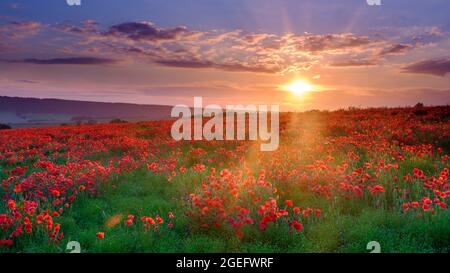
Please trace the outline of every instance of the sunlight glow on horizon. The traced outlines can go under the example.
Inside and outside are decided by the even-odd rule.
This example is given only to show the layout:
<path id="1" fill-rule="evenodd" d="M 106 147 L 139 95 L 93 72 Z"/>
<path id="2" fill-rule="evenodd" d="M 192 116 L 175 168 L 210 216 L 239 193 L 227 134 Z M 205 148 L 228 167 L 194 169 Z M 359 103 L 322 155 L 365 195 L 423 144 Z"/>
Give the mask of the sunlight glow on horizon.
<path id="1" fill-rule="evenodd" d="M 306 93 L 310 92 L 314 90 L 314 86 L 311 84 L 303 80 L 296 80 L 285 86 L 285 90 L 286 90 L 297 96 L 300 96 Z"/>

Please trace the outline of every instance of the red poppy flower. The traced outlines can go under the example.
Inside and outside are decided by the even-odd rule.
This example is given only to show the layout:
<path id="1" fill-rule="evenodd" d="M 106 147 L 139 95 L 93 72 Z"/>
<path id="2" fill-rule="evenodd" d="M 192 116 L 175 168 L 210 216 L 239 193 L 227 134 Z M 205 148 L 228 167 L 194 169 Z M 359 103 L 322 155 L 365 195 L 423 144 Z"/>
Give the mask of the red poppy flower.
<path id="1" fill-rule="evenodd" d="M 21 185 L 20 184 L 16 184 L 16 186 L 14 188 L 14 192 L 17 193 L 21 192 L 22 190 Z"/>
<path id="2" fill-rule="evenodd" d="M 405 203 L 401 206 L 403 206 L 403 210 L 406 211 L 410 208 L 409 207 L 408 203 Z"/>
<path id="3" fill-rule="evenodd" d="M 145 220 L 151 225 L 155 225 L 156 222 L 155 222 L 153 218 L 149 217 Z"/>
<path id="4" fill-rule="evenodd" d="M 291 222 L 291 226 L 292 226 L 299 232 L 303 229 L 303 225 L 297 221 L 295 221 L 295 220 Z"/>
<path id="5" fill-rule="evenodd" d="M 317 208 L 316 207 L 315 216 L 315 217 L 319 217 L 321 214 L 321 210 Z"/>
<path id="6" fill-rule="evenodd" d="M 13 241 L 9 239 L 5 240 L 0 240 L 0 247 L 7 246 L 11 246 L 13 245 Z"/>
<path id="7" fill-rule="evenodd" d="M 209 212 L 209 208 L 207 207 L 203 207 L 201 211 L 202 216 L 203 215 L 205 215 Z"/>

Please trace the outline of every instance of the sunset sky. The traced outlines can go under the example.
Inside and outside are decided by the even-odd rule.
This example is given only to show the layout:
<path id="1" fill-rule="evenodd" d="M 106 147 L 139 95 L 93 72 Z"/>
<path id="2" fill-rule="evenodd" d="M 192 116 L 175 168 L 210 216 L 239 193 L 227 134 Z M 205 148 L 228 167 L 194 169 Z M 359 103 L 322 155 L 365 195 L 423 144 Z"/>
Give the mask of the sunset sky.
<path id="1" fill-rule="evenodd" d="M 82 0 L 82 6 L 68 6 L 65 0 L 1 0 L 0 5 L 0 95 L 28 97 L 74 99 L 78 100 L 172 105 L 178 103 L 193 104 L 193 96 L 203 96 L 205 103 L 228 104 L 279 104 L 282 110 L 336 109 L 351 106 L 396 106 L 413 105 L 419 101 L 429 105 L 450 104 L 450 0 L 382 0 L 382 6 L 370 6 L 363 0 L 136 0 L 129 1 L 97 0 Z M 301 95 L 290 92 L 285 87 L 295 81 L 302 81 L 312 88 Z"/>

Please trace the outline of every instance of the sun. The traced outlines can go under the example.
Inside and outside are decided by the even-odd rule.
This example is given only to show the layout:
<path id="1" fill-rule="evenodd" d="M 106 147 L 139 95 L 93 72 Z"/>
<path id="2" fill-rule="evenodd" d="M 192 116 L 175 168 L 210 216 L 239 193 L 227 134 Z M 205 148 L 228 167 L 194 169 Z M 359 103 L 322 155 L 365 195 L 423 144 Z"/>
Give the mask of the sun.
<path id="1" fill-rule="evenodd" d="M 313 91 L 313 85 L 303 80 L 296 80 L 286 86 L 286 90 L 291 92 L 293 94 L 299 96 L 309 92 Z"/>

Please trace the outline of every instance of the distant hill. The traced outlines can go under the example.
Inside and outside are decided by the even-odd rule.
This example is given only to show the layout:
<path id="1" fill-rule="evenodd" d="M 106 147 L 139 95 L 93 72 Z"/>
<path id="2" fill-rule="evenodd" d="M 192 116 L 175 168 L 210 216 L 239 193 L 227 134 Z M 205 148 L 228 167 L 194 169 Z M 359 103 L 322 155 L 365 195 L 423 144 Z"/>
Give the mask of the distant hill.
<path id="1" fill-rule="evenodd" d="M 63 123 L 79 123 L 94 122 L 105 123 L 115 119 L 120 119 L 130 121 L 169 119 L 172 107 L 161 105 L 143 105 L 124 103 L 113 103 L 93 102 L 53 99 L 48 99 L 26 98 L 0 96 L 0 123 L 8 124 L 14 127 L 25 127 L 38 126 L 57 125 Z"/>

